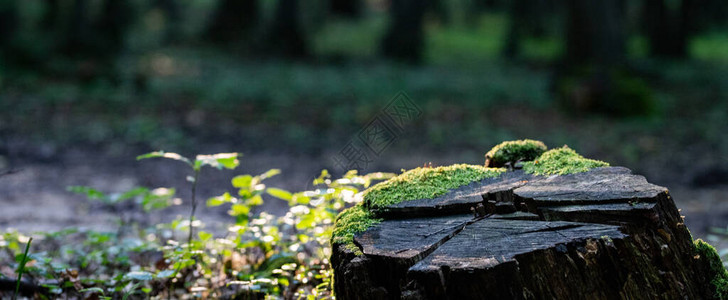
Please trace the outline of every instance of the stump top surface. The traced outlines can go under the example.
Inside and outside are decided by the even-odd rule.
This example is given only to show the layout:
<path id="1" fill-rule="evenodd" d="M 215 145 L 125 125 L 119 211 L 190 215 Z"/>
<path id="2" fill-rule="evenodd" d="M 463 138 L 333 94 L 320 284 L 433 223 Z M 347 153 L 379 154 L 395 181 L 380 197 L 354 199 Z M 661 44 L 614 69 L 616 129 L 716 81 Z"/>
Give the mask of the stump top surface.
<path id="1" fill-rule="evenodd" d="M 612 203 L 628 203 L 649 202 L 659 194 L 667 191 L 667 189 L 647 182 L 644 176 L 632 174 L 629 169 L 622 167 L 600 167 L 587 172 L 566 175 L 536 176 L 527 174 L 520 170 L 507 172 L 495 178 L 487 178 L 453 190 L 441 196 L 429 199 L 411 199 L 387 206 L 379 211 L 386 218 L 402 218 L 420 216 L 435 216 L 470 213 L 470 208 L 493 198 L 493 194 L 504 193 L 513 193 L 517 198 L 529 199 L 541 206 L 559 206 L 572 204 L 589 205 Z"/>
<path id="2" fill-rule="evenodd" d="M 601 167 L 586 172 L 566 175 L 534 176 L 519 170 L 506 172 L 495 178 L 487 178 L 452 190 L 444 195 L 430 199 L 416 199 L 391 205 L 378 212 L 383 221 L 356 235 L 354 241 L 364 255 L 397 261 L 403 264 L 411 263 L 410 272 L 427 272 L 445 267 L 450 270 L 468 270 L 491 267 L 510 262 L 518 255 L 587 239 L 612 238 L 621 238 L 620 225 L 642 220 L 649 223 L 650 214 L 654 209 L 660 194 L 668 192 L 666 188 L 651 184 L 642 176 L 633 174 L 629 169 L 621 167 Z"/>

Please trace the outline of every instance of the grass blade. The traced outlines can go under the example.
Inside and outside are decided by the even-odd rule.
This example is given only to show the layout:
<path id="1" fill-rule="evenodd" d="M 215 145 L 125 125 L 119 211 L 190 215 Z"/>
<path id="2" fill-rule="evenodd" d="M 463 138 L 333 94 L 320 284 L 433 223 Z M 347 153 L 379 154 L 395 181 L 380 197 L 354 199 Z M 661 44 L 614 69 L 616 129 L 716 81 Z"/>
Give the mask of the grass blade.
<path id="1" fill-rule="evenodd" d="M 18 267 L 18 276 L 16 284 L 15 292 L 12 298 L 14 300 L 16 300 L 18 295 L 21 281 L 23 272 L 28 259 L 28 254 L 30 246 L 32 241 L 32 237 L 30 237 L 26 245 L 25 251 L 23 257 L 23 258 Z"/>

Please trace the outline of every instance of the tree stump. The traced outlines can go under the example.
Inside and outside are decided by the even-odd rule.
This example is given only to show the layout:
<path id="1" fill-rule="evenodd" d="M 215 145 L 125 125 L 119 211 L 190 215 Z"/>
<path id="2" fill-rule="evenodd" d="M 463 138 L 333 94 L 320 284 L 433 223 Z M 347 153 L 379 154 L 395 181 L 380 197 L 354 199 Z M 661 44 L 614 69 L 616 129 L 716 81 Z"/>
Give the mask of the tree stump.
<path id="1" fill-rule="evenodd" d="M 335 275 L 334 286 L 337 299 L 709 299 L 717 297 L 715 261 L 718 256 L 701 253 L 695 245 L 667 189 L 647 182 L 645 178 L 621 167 L 602 167 L 578 174 L 543 176 L 530 175 L 518 170 L 507 172 L 495 178 L 489 178 L 452 190 L 437 198 L 406 201 L 373 212 L 383 221 L 354 236 L 354 243 L 361 253 L 342 244 L 335 244 L 331 260 Z"/>

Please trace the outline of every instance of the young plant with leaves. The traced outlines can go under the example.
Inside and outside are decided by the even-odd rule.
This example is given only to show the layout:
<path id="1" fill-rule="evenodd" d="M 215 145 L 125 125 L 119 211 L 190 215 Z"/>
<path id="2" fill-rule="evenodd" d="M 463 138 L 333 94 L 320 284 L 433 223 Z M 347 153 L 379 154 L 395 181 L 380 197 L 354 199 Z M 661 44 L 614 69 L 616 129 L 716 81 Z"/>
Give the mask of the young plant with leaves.
<path id="1" fill-rule="evenodd" d="M 235 169 L 239 164 L 238 157 L 243 155 L 238 153 L 222 153 L 210 155 L 197 155 L 194 160 L 182 156 L 176 153 L 159 151 L 149 153 L 137 156 L 137 160 L 153 158 L 164 158 L 183 162 L 191 168 L 193 175 L 187 177 L 187 181 L 191 182 L 191 199 L 190 203 L 191 207 L 191 211 L 189 219 L 189 228 L 188 243 L 192 243 L 193 233 L 193 224 L 195 213 L 197 208 L 196 193 L 200 172 L 204 166 L 208 166 L 216 168 L 220 170 L 224 168 L 229 169 Z"/>

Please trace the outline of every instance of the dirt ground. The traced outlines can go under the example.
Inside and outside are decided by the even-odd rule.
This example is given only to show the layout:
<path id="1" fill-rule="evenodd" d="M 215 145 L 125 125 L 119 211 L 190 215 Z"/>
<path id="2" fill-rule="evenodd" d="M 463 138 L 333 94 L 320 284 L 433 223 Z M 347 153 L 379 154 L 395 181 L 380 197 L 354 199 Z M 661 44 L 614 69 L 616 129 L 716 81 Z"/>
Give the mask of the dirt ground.
<path id="1" fill-rule="evenodd" d="M 68 186 L 81 185 L 89 186 L 105 192 L 121 192 L 137 186 L 156 187 L 176 187 L 180 199 L 189 199 L 188 184 L 183 180 L 188 173 L 184 165 L 175 161 L 157 160 L 135 161 L 135 156 L 141 153 L 131 149 L 111 155 L 106 149 L 69 149 L 53 154 L 53 159 L 38 159 L 38 155 L 23 155 L 17 152 L 10 163 L 17 172 L 0 177 L 0 230 L 14 229 L 28 233 L 36 231 L 55 231 L 70 227 L 76 227 L 100 230 L 112 230 L 116 228 L 117 213 L 106 208 L 98 203 L 86 200 L 84 196 L 65 191 Z M 282 169 L 282 174 L 270 179 L 268 185 L 295 191 L 307 189 L 311 180 L 324 168 L 330 167 L 326 154 L 319 156 L 287 154 L 272 154 L 268 153 L 245 153 L 239 168 L 231 171 L 204 170 L 200 181 L 199 196 L 203 200 L 227 191 L 234 192 L 229 181 L 233 176 L 241 174 L 259 174 L 270 168 Z M 669 188 L 694 237 L 707 239 L 711 228 L 727 228 L 728 221 L 728 187 L 718 186 L 700 188 L 684 183 L 661 183 Z M 371 168 L 375 170 L 391 171 L 418 166 L 425 162 L 440 164 L 459 162 L 479 163 L 477 155 L 457 153 L 440 154 L 430 153 L 399 153 L 393 151 L 382 157 Z M 224 207 L 211 208 L 203 207 L 198 214 L 208 230 L 224 230 L 221 225 L 232 220 Z M 170 221 L 178 216 L 186 218 L 189 212 L 187 201 L 183 200 L 181 205 L 145 216 L 137 216 L 149 224 L 162 221 Z M 284 213 L 287 206 L 286 202 L 266 197 L 266 203 L 258 209 L 277 214 Z M 728 248 L 728 242 L 713 239 L 711 242 L 721 249 Z M 209 153 L 225 151 L 225 145 L 209 146 Z"/>

